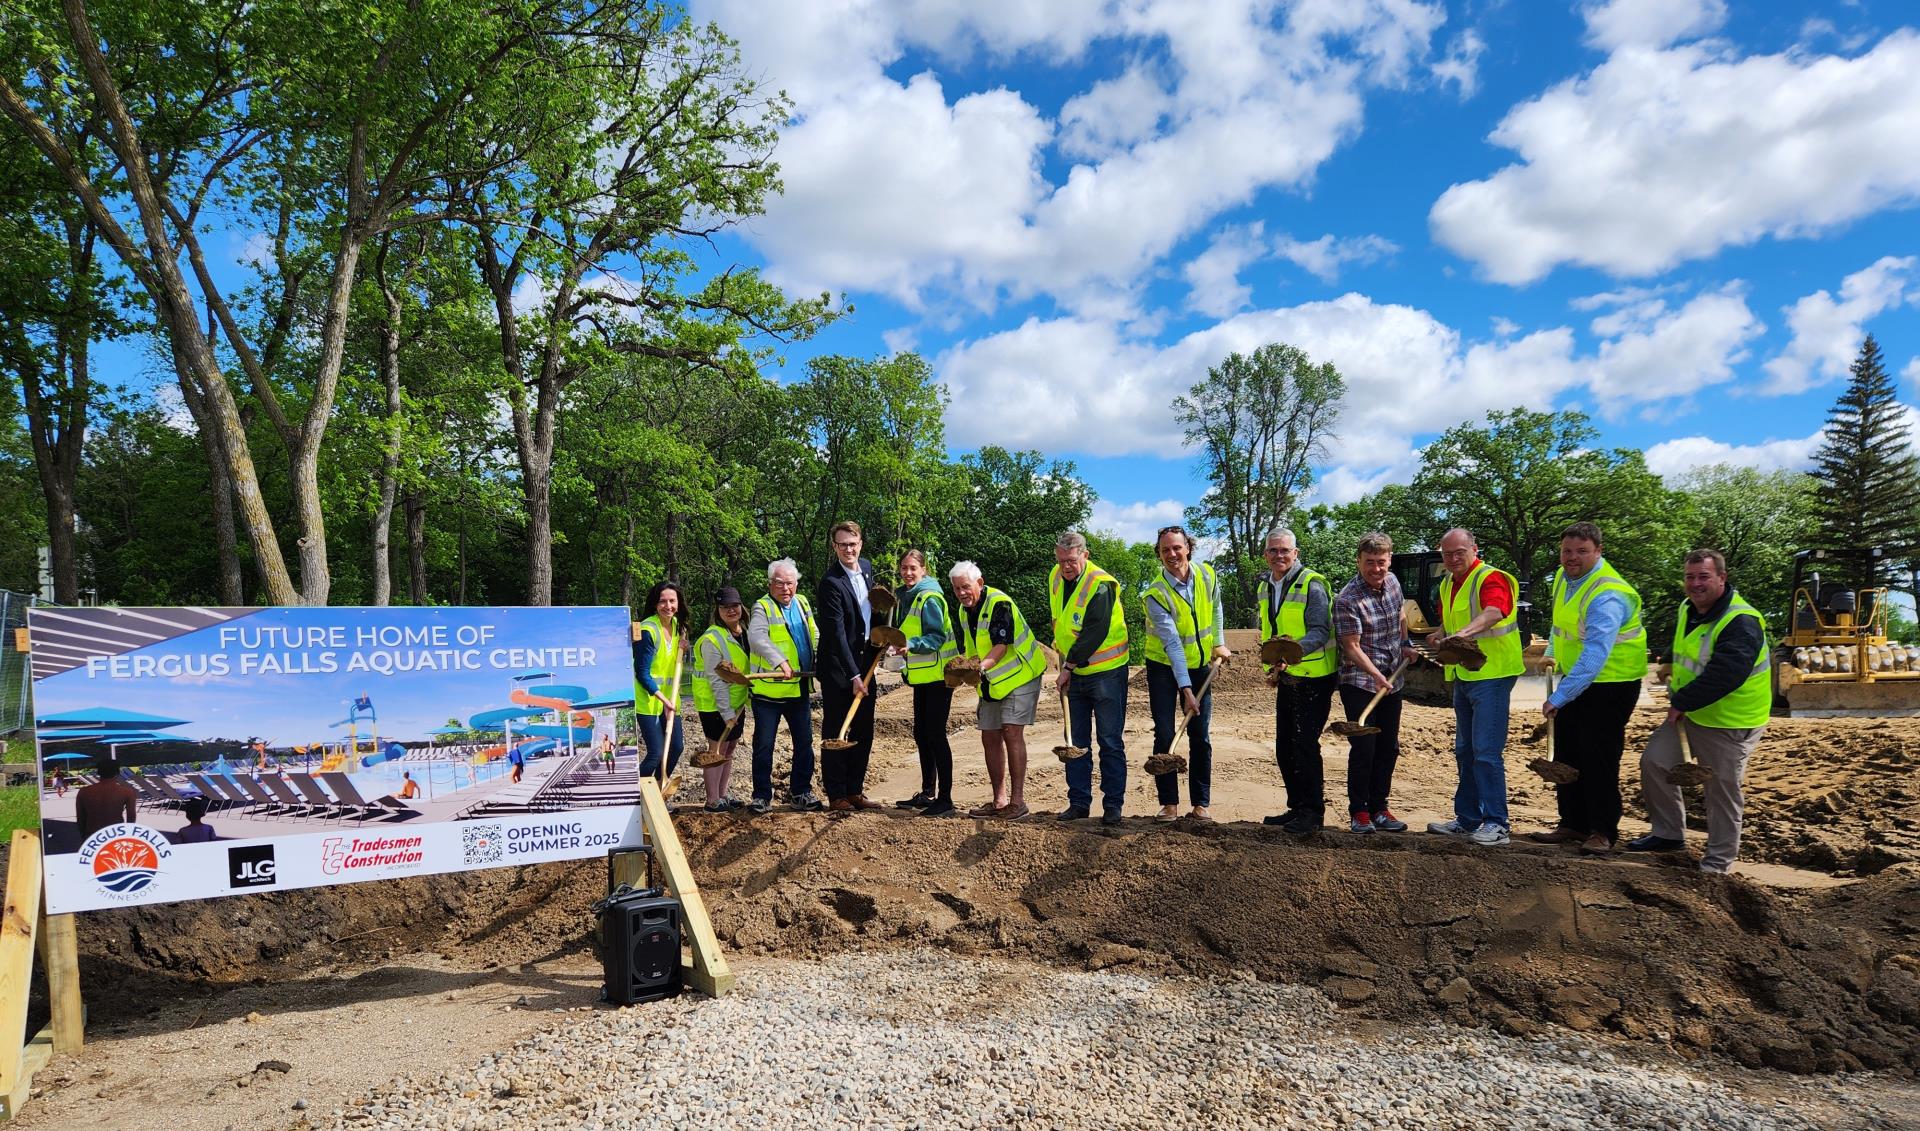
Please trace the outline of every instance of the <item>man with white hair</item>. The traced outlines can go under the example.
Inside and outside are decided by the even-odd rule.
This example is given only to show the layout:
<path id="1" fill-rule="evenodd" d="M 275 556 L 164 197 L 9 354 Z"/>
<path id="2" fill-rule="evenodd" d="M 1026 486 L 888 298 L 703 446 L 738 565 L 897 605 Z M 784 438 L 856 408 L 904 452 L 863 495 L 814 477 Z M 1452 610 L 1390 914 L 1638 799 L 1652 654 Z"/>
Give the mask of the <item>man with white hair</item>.
<path id="1" fill-rule="evenodd" d="M 814 761 L 809 703 L 812 679 L 795 673 L 812 671 L 820 635 L 806 598 L 798 594 L 799 570 L 792 558 L 782 558 L 768 565 L 768 595 L 755 602 L 748 627 L 750 673 L 779 672 L 782 678 L 753 681 L 754 732 L 752 762 L 753 798 L 748 807 L 756 814 L 766 814 L 772 803 L 773 747 L 777 726 L 784 718 L 793 746 L 790 786 L 792 807 L 802 811 L 823 809 L 824 805 L 811 789 Z"/>
<path id="2" fill-rule="evenodd" d="M 979 700 L 976 725 L 981 734 L 985 759 L 994 794 L 992 801 L 968 811 L 970 816 L 1018 819 L 1031 812 L 1023 799 L 1027 759 L 1024 731 L 1034 720 L 1046 660 L 1015 602 L 1003 592 L 985 585 L 978 565 L 970 560 L 955 563 L 949 575 L 958 599 L 958 633 L 963 655 L 980 660 Z"/>

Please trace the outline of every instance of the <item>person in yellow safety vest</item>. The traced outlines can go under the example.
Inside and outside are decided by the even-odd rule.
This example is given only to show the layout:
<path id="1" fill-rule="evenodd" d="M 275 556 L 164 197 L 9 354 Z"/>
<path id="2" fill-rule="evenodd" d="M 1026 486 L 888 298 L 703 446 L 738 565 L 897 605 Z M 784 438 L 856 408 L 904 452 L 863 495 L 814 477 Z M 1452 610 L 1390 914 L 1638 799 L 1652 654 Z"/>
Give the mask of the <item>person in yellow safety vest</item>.
<path id="1" fill-rule="evenodd" d="M 1561 566 L 1550 586 L 1551 633 L 1547 650 L 1560 683 L 1542 705 L 1542 714 L 1552 722 L 1556 762 L 1565 762 L 1580 771 L 1575 782 L 1556 785 L 1558 824 L 1554 829 L 1528 834 L 1536 842 L 1578 844 L 1587 854 L 1608 855 L 1617 841 L 1622 805 L 1619 776 L 1626 726 L 1638 701 L 1647 666 L 1647 637 L 1641 618 L 1641 597 L 1603 556 L 1602 531 L 1592 522 L 1575 522 L 1562 533 L 1560 554 Z"/>
<path id="2" fill-rule="evenodd" d="M 925 553 L 917 548 L 902 552 L 897 570 L 903 587 L 897 598 L 903 612 L 898 626 L 907 639 L 903 677 L 912 692 L 913 732 L 921 770 L 921 789 L 915 796 L 895 803 L 897 807 L 919 810 L 921 815 L 939 817 L 956 812 L 952 799 L 953 761 L 947 731 L 954 689 L 945 683 L 945 663 L 961 654 L 953 618 L 937 578 L 928 576 Z"/>
<path id="3" fill-rule="evenodd" d="M 1702 872 L 1726 873 L 1737 857 L 1744 809 L 1743 778 L 1748 759 L 1761 741 L 1770 715 L 1772 699 L 1766 626 L 1763 616 L 1728 584 L 1724 557 L 1717 550 L 1701 549 L 1687 555 L 1683 579 L 1688 601 L 1681 606 L 1674 638 L 1667 721 L 1651 737 L 1640 761 L 1644 797 L 1652 831 L 1624 846 L 1630 851 L 1674 851 L 1683 847 L 1685 815 L 1682 793 L 1668 776 L 1682 758 L 1677 729 L 1683 726 L 1693 756 L 1713 773 L 1704 787 L 1707 824 L 1706 849 L 1698 864 Z"/>
<path id="4" fill-rule="evenodd" d="M 981 661 L 977 723 L 994 796 L 989 802 L 969 810 L 969 816 L 1019 820 L 1030 812 L 1023 797 L 1028 755 L 1023 731 L 1034 722 L 1041 683 L 1045 672 L 1045 658 L 1015 602 L 1003 592 L 985 585 L 977 563 L 961 560 L 948 573 L 958 598 L 957 629 L 965 655 Z"/>
<path id="5" fill-rule="evenodd" d="M 671 779 L 684 749 L 679 688 L 673 685 L 686 649 L 681 617 L 685 604 L 683 591 L 677 582 L 662 581 L 651 587 L 645 602 L 650 615 L 641 622 L 639 636 L 633 644 L 636 720 L 644 751 L 637 771 L 642 778 L 658 775 L 663 754 L 666 760 L 666 774 Z"/>
<path id="6" fill-rule="evenodd" d="M 1332 589 L 1326 578 L 1302 563 L 1293 531 L 1281 527 L 1269 533 L 1263 551 L 1269 572 L 1258 585 L 1261 643 L 1282 635 L 1299 642 L 1304 656 L 1295 664 L 1262 665 L 1275 689 L 1275 756 L 1285 786 L 1287 806 L 1285 813 L 1264 818 L 1264 823 L 1279 826 L 1293 836 L 1308 836 L 1323 827 L 1326 804 L 1320 737 L 1327 723 L 1337 680 L 1337 655 L 1332 639 Z"/>
<path id="7" fill-rule="evenodd" d="M 714 621 L 694 645 L 697 677 L 692 689 L 704 735 L 722 761 L 703 767 L 707 811 L 726 812 L 743 807 L 741 802 L 728 796 L 732 757 L 740 739 L 748 713 L 750 694 L 745 686 L 725 680 L 716 670 L 723 661 L 744 673 L 750 667 L 747 648 L 747 616 L 740 593 L 735 587 L 721 586 L 714 594 Z"/>
<path id="8" fill-rule="evenodd" d="M 779 672 L 783 678 L 755 679 L 751 691 L 754 730 L 752 756 L 752 799 L 748 807 L 756 814 L 768 813 L 772 802 L 773 747 L 779 724 L 785 720 L 793 746 L 790 785 L 792 807 L 801 812 L 826 808 L 810 786 L 815 768 L 810 700 L 811 678 L 798 673 L 811 673 L 820 635 L 807 599 L 798 594 L 799 570 L 792 558 L 781 558 L 768 565 L 768 595 L 755 602 L 748 623 L 750 674 Z"/>
<path id="9" fill-rule="evenodd" d="M 1192 561 L 1195 541 L 1181 526 L 1164 527 L 1157 535 L 1156 552 L 1163 566 L 1154 573 L 1142 596 L 1150 635 L 1146 642 L 1146 674 L 1156 753 L 1169 753 L 1177 728 L 1175 707 L 1190 718 L 1186 730 L 1190 818 L 1210 822 L 1211 747 L 1209 734 L 1211 687 L 1203 698 L 1195 695 L 1213 665 L 1232 655 L 1222 644 L 1218 581 L 1212 565 Z M 1156 819 L 1165 823 L 1178 818 L 1179 774 L 1155 775 L 1157 797 L 1161 807 Z"/>
<path id="10" fill-rule="evenodd" d="M 1049 597 L 1054 649 L 1062 659 L 1057 681 L 1066 701 L 1071 744 L 1085 750 L 1097 735 L 1104 825 L 1116 825 L 1121 821 L 1126 785 L 1124 738 L 1130 646 L 1118 580 L 1089 560 L 1085 535 L 1069 530 L 1056 539 L 1056 565 L 1049 574 Z M 1061 820 L 1085 820 L 1091 813 L 1094 758 L 1082 757 L 1065 762 L 1068 805 L 1055 815 Z"/>
<path id="11" fill-rule="evenodd" d="M 1428 823 L 1428 832 L 1466 838 L 1486 847 L 1509 843 L 1509 819 L 1504 759 L 1512 690 L 1525 669 L 1518 627 L 1518 586 L 1515 577 L 1482 561 L 1473 534 L 1461 527 L 1444 533 L 1438 545 L 1447 575 L 1441 585 L 1442 628 L 1429 636 L 1428 645 L 1437 649 L 1449 640 L 1475 640 L 1486 660 L 1476 672 L 1461 665 L 1446 665 L 1456 719 L 1455 752 L 1458 780 L 1451 819 Z"/>

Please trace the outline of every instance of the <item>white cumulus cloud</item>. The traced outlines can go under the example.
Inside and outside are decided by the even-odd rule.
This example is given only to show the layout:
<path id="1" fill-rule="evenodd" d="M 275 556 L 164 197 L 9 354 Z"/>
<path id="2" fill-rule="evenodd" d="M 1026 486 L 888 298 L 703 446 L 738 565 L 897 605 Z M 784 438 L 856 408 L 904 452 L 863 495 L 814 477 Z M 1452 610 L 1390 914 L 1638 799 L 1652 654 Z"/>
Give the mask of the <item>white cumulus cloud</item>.
<path id="1" fill-rule="evenodd" d="M 1784 311 L 1793 336 L 1786 349 L 1763 365 L 1768 377 L 1761 391 L 1767 394 L 1794 394 L 1828 381 L 1846 377 L 1863 341 L 1865 321 L 1906 301 L 1920 301 L 1920 285 L 1910 277 L 1920 257 L 1886 257 L 1844 279 L 1837 299 L 1825 288 L 1803 297 Z"/>
<path id="2" fill-rule="evenodd" d="M 936 290 L 988 309 L 1001 297 L 1048 296 L 1077 313 L 1138 318 L 1139 290 L 1176 246 L 1262 191 L 1303 189 L 1337 148 L 1360 130 L 1368 90 L 1408 84 L 1429 61 L 1445 6 L 1417 0 L 1230 0 L 1198 6 L 1176 0 L 1052 3 L 842 0 L 770 7 L 739 0 L 702 0 L 693 11 L 740 36 L 745 59 L 793 96 L 797 107 L 778 150 L 785 190 L 745 233 L 767 257 L 769 278 L 794 290 L 876 290 L 918 307 Z M 930 71 L 900 81 L 887 72 L 912 50 L 968 62 L 980 55 L 1075 59 L 1097 42 L 1131 60 L 1120 72 L 1069 98 L 1053 121 L 1020 92 L 1000 88 L 948 100 L 945 84 Z M 1474 43 L 1458 39 L 1452 52 L 1429 67 L 1443 81 L 1466 83 Z M 1041 174 L 1054 156 L 1072 162 L 1061 176 Z"/>
<path id="3" fill-rule="evenodd" d="M 1594 70 L 1511 109 L 1490 138 L 1520 159 L 1482 180 L 1453 185 L 1436 201 L 1428 217 L 1436 240 L 1479 265 L 1488 278 L 1511 284 L 1531 283 L 1563 263 L 1588 266 L 1621 276 L 1644 276 L 1762 238 L 1810 236 L 1920 198 L 1920 147 L 1893 141 L 1920 135 L 1920 33 L 1903 28 L 1859 56 L 1788 54 L 1740 57 L 1698 42 L 1665 49 L 1622 48 Z"/>
<path id="4" fill-rule="evenodd" d="M 1681 39 L 1696 37 L 1716 30 L 1724 24 L 1727 14 L 1725 0 L 1589 0 L 1580 9 L 1587 25 L 1586 42 L 1607 51 L 1630 46 L 1659 47 Z"/>
<path id="5" fill-rule="evenodd" d="M 1276 238 L 1274 251 L 1279 257 L 1295 264 L 1329 285 L 1335 281 L 1342 266 L 1348 263 L 1371 263 L 1392 255 L 1400 249 L 1392 242 L 1375 234 L 1342 239 L 1327 233 L 1312 241 L 1302 241 L 1283 234 Z"/>
<path id="6" fill-rule="evenodd" d="M 1183 275 L 1190 289 L 1187 306 L 1194 311 L 1214 317 L 1224 317 L 1242 310 L 1251 301 L 1251 288 L 1240 281 L 1240 272 L 1268 254 L 1262 238 L 1264 224 L 1255 221 L 1252 225 L 1228 227 L 1217 233 L 1207 249 L 1187 262 L 1183 268 Z"/>
<path id="7" fill-rule="evenodd" d="M 1678 437 L 1657 443 L 1646 450 L 1645 457 L 1649 469 L 1664 477 L 1673 477 L 1694 469 L 1719 464 L 1753 468 L 1763 471 L 1804 469 L 1810 465 L 1812 454 L 1819 445 L 1822 435 L 1817 432 L 1804 438 L 1773 439 L 1753 444 L 1732 444 L 1701 435 Z"/>
<path id="8" fill-rule="evenodd" d="M 1087 525 L 1090 530 L 1112 534 L 1130 543 L 1153 542 L 1156 532 L 1165 526 L 1184 523 L 1184 504 L 1175 499 L 1163 499 L 1151 502 L 1142 501 L 1120 504 L 1102 498 L 1095 500 Z"/>

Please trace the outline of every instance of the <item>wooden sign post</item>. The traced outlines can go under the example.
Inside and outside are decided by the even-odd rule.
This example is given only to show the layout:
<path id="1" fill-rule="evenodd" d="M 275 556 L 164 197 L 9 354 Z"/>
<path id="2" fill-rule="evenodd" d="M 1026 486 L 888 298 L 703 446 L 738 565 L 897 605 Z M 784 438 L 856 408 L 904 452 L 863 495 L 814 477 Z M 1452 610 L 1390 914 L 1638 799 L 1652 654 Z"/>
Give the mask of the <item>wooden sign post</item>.
<path id="1" fill-rule="evenodd" d="M 39 839 L 33 830 L 15 830 L 11 843 L 3 910 L 0 914 L 0 1119 L 13 1119 L 27 1100 L 34 1074 L 46 1066 L 54 1052 L 78 1052 L 84 1041 L 83 1008 L 78 978 L 77 937 L 73 914 L 46 916 L 42 903 L 43 872 Z M 28 1041 L 25 1027 L 37 940 L 40 959 L 47 974 L 52 1017 L 48 1025 Z"/>

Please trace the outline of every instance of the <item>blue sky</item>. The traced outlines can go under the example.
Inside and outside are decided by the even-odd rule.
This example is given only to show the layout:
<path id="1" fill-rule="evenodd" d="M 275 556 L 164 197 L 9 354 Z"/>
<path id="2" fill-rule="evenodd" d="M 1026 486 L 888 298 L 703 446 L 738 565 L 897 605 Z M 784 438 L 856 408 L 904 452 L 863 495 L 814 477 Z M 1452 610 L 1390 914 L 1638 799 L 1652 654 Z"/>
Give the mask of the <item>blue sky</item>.
<path id="1" fill-rule="evenodd" d="M 777 152 L 786 189 L 760 216 L 720 237 L 703 268 L 754 264 L 794 293 L 843 293 L 856 312 L 784 354 L 779 380 L 799 379 L 808 356 L 920 350 L 953 396 L 946 434 L 956 453 L 992 442 L 1072 459 L 1099 496 L 1093 524 L 1135 538 L 1178 516 L 1202 488 L 1167 404 L 1228 353 L 1283 340 L 1344 372 L 1349 400 L 1311 501 L 1344 501 L 1412 475 L 1420 447 L 1446 428 L 1500 408 L 1579 409 L 1595 417 L 1604 444 L 1639 448 L 1662 475 L 1720 461 L 1769 469 L 1804 467 L 1864 332 L 1877 335 L 1905 402 L 1920 398 L 1920 8 L 1899 0 L 913 0 L 690 0 L 692 18 L 714 21 L 740 41 L 749 70 L 795 104 Z M 242 223 L 227 236 L 234 272 L 259 237 Z M 163 393 L 171 380 L 140 358 Z"/>
<path id="2" fill-rule="evenodd" d="M 844 292 L 857 311 L 788 356 L 789 376 L 812 354 L 921 350 L 954 396 L 947 434 L 956 451 L 996 442 L 1073 458 L 1101 497 L 1095 522 L 1135 536 L 1176 515 L 1201 489 L 1166 403 L 1230 351 L 1286 340 L 1344 371 L 1351 395 L 1316 496 L 1339 502 L 1410 475 L 1420 447 L 1441 430 L 1499 407 L 1578 408 L 1595 416 L 1605 443 L 1639 448 L 1666 475 L 1718 460 L 1767 468 L 1804 466 L 1863 332 L 1874 332 L 1908 402 L 1920 380 L 1920 146 L 1920 22 L 1912 5 L 1889 2 L 1295 0 L 1291 3 L 926 0 L 765 5 L 753 0 L 696 0 L 691 11 L 739 38 L 751 69 L 796 102 L 778 152 L 787 192 L 719 248 L 798 292 Z"/>
<path id="3" fill-rule="evenodd" d="M 240 654 L 288 654 L 283 647 L 242 647 L 271 637 L 233 637 L 223 646 L 218 634 L 223 627 L 250 633 L 267 626 L 343 626 L 350 642 L 361 627 L 444 625 L 450 641 L 462 628 L 493 630 L 474 640 L 484 666 L 495 649 L 593 648 L 594 662 L 569 668 L 551 667 L 556 683 L 584 686 L 597 697 L 631 687 L 628 623 L 624 610 L 595 608 L 529 609 L 452 608 L 332 610 L 320 608 L 263 609 L 222 626 L 179 636 L 138 650 L 146 656 L 228 656 L 230 674 L 129 679 L 91 678 L 82 666 L 35 683 L 36 710 L 45 716 L 106 705 L 190 721 L 163 731 L 196 739 L 261 737 L 276 746 L 345 740 L 349 728 L 331 725 L 348 717 L 350 701 L 363 694 L 372 698 L 381 737 L 420 742 L 452 716 L 465 719 L 486 709 L 510 707 L 509 697 L 521 668 L 391 673 L 345 671 L 353 646 L 336 650 L 339 671 L 332 674 L 241 673 Z M 315 656 L 325 647 L 294 649 L 296 655 Z M 362 650 L 416 652 L 416 647 Z M 358 732 L 365 742 L 369 730 L 363 723 Z"/>

